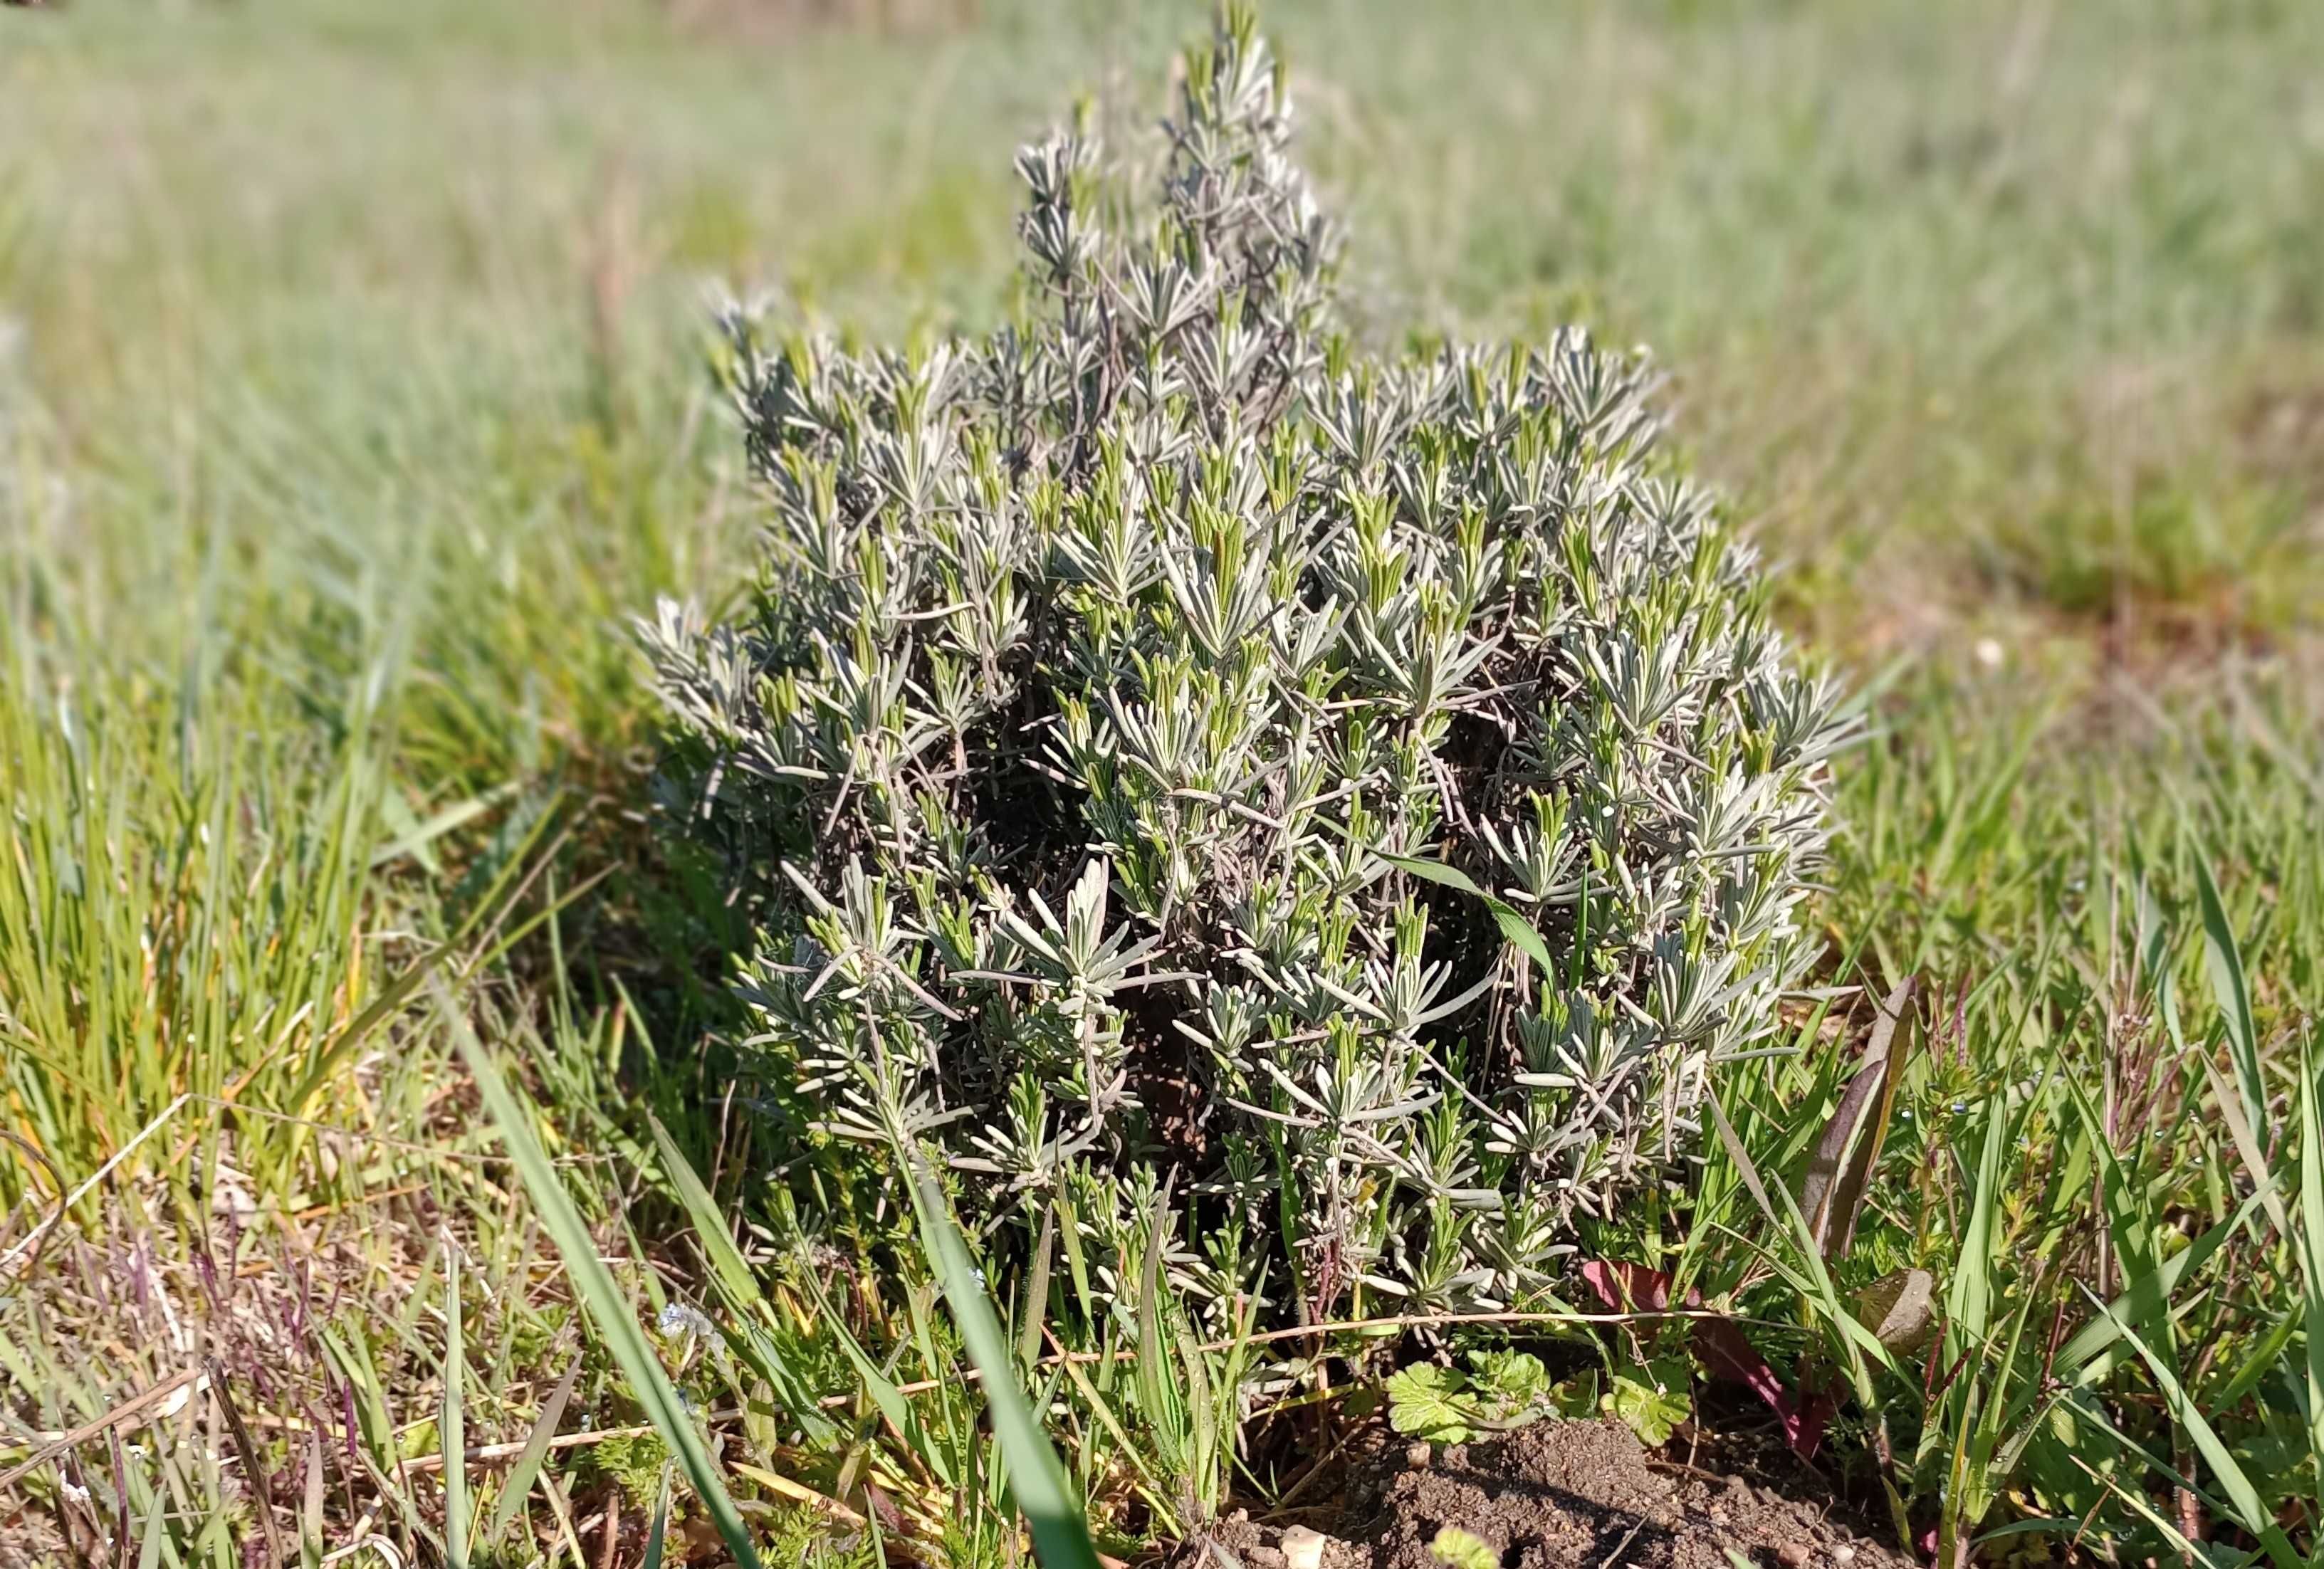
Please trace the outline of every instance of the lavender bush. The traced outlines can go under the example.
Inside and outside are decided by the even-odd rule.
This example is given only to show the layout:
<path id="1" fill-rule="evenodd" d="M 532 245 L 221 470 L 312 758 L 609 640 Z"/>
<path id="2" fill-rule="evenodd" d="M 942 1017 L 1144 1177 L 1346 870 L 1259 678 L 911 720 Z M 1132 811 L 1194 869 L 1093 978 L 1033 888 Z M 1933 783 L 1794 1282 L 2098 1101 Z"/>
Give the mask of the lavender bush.
<path id="1" fill-rule="evenodd" d="M 763 941 L 741 991 L 819 1136 L 860 1144 L 866 1181 L 896 1180 L 908 1153 L 954 1173 L 964 1212 L 992 1233 L 1062 1225 L 1105 1293 L 1132 1277 L 1167 1192 L 1172 1281 L 1205 1311 L 1256 1298 L 1275 1321 L 1504 1306 L 1549 1283 L 1574 1226 L 1686 1158 L 1716 1065 L 1764 1041 L 1814 947 L 1799 914 L 1827 829 L 1826 761 L 1841 735 L 1830 688 L 1797 670 L 1768 622 L 1755 560 L 1709 497 L 1658 457 L 1647 364 L 1567 329 L 1544 348 L 1482 346 L 1376 358 L 1334 331 L 1334 233 L 1286 152 L 1293 115 L 1282 72 L 1239 14 L 1188 55 L 1157 190 L 1125 193 L 1086 131 L 1063 132 L 1019 154 L 1032 309 L 991 336 L 861 354 L 730 315 L 733 385 L 770 520 L 761 580 L 746 618 L 715 629 L 669 603 L 643 632 L 682 740 L 681 806 L 760 889 Z"/>

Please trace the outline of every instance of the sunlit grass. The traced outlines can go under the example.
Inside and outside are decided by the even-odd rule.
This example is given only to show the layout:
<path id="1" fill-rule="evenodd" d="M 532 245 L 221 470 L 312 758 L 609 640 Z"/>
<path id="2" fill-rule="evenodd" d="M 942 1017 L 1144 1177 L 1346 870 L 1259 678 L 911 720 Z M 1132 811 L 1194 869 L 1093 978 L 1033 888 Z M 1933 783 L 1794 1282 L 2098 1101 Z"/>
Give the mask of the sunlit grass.
<path id="1" fill-rule="evenodd" d="M 600 1316 L 696 1306 L 715 1338 L 650 1337 L 766 1555 L 864 1560 L 866 1519 L 983 1564 L 1019 1541 L 956 1334 L 899 1216 L 865 1219 L 914 1291 L 800 1253 L 733 1060 L 699 1040 L 730 917 L 644 847 L 652 729 L 622 623 L 659 592 L 727 593 L 756 519 L 696 355 L 706 272 L 780 281 L 864 330 L 997 316 L 1008 303 L 1007 154 L 1079 82 L 1147 80 L 1200 12 L 987 8 L 975 26 L 683 33 L 652 7 L 243 3 L 0 12 L 0 100 L 26 135 L 0 147 L 0 1472 L 109 1417 L 103 1431 L 14 1483 L 51 1549 L 124 1534 L 172 1563 L 234 1564 L 255 1522 L 227 1406 L 254 1437 L 283 1538 L 318 1556 L 375 1532 L 407 1558 L 445 1555 L 447 1416 L 468 1445 L 471 1562 L 634 1560 L 668 1464 L 601 1330 L 585 1330 L 553 1234 L 478 1108 L 434 990 L 540 1097 L 535 1135 L 614 1282 Z M 2264 1541 L 2255 1505 L 2307 1544 L 2317 1521 L 2314 1023 L 2324 986 L 2324 768 L 2311 672 L 2320 489 L 2304 418 L 2324 386 L 2319 10 L 2273 4 L 2132 7 L 1575 5 L 1521 27 L 1483 3 L 1434 11 L 1317 0 L 1275 8 L 1325 189 L 1355 219 L 1373 329 L 1535 330 L 1572 316 L 1654 346 L 1674 377 L 1678 431 L 1787 561 L 1786 615 L 1868 679 L 1894 651 L 1916 656 L 1843 779 L 1847 833 L 1824 903 L 1839 985 L 1921 976 L 1929 1027 L 1833 1302 L 1893 1268 L 1929 1267 L 1959 1305 L 1941 1380 L 1881 1371 L 1898 1489 L 1948 1545 L 2010 1526 Z M 1269 1478 L 1238 1466 L 1233 1354 L 1143 1324 L 1092 1325 L 1064 1260 L 1003 1326 L 1112 1552 Z M 1692 1193 L 1600 1244 L 1674 1266 L 1830 1345 L 1835 1315 L 1760 1268 L 1789 1245 L 1715 1149 Z M 1732 1080 L 1725 1109 L 1766 1179 L 1791 1180 L 1862 1035 L 1863 1013 Z M 1872 1414 L 1839 1416 L 1840 1469 L 1871 1476 Z M 2249 995 L 2249 1039 L 2217 987 L 2225 930 Z M 1131 1368 L 1197 1357 L 1207 1404 Z M 2179 1260 L 2162 1306 L 2132 1288 Z M 224 1387 L 176 1398 L 216 1356 Z"/>

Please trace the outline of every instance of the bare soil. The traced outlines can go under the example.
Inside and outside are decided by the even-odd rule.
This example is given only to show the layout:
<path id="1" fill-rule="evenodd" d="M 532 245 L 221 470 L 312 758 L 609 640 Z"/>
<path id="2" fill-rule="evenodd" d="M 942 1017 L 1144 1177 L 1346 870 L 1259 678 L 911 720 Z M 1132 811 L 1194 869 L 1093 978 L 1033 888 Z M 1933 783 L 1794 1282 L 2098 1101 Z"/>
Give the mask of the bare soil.
<path id="1" fill-rule="evenodd" d="M 1812 1477 L 1773 1487 L 1654 1459 L 1627 1427 L 1611 1421 L 1549 1421 L 1489 1442 L 1434 1448 L 1383 1443 L 1347 1465 L 1343 1494 L 1333 1508 L 1306 1516 L 1306 1525 L 1326 1535 L 1321 1569 L 1446 1569 L 1431 1546 L 1446 1526 L 1470 1532 L 1498 1554 L 1501 1569 L 1738 1569 L 1740 1564 L 1775 1569 L 1903 1569 L 1914 1561 L 1835 1516 L 1830 1500 L 1814 1501 Z M 1297 1522 L 1261 1523 L 1239 1516 L 1220 1527 L 1210 1543 L 1187 1543 L 1176 1561 L 1189 1569 L 1285 1569 L 1284 1537 Z"/>

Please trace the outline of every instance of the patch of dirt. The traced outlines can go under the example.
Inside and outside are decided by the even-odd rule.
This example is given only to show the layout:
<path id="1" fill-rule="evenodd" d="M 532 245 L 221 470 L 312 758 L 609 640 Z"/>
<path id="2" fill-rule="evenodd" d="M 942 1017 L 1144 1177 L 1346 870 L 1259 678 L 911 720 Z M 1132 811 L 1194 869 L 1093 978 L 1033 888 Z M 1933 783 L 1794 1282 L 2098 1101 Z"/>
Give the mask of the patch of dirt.
<path id="1" fill-rule="evenodd" d="M 1627 1427 L 1611 1421 L 1550 1421 L 1487 1443 L 1408 1451 L 1393 1444 L 1351 1465 L 1338 1518 L 1316 1518 L 1326 1537 L 1321 1569 L 1446 1569 L 1431 1547 L 1443 1527 L 1455 1527 L 1480 1539 L 1498 1555 L 1501 1569 L 1732 1569 L 1749 1564 L 1769 1569 L 1902 1569 L 1914 1561 L 1833 1517 L 1829 1505 L 1770 1487 L 1655 1461 Z M 1210 1544 L 1189 1544 L 1177 1561 L 1188 1569 L 1286 1569 L 1285 1536 L 1302 1529 L 1235 1518 L 1220 1526 Z"/>

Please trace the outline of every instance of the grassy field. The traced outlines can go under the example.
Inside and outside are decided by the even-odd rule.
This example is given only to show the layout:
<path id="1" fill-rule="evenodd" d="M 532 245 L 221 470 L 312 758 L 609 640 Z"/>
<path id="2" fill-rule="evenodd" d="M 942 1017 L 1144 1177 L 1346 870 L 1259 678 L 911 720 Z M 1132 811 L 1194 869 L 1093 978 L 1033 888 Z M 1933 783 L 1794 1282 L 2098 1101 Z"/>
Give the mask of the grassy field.
<path id="1" fill-rule="evenodd" d="M 1018 1532 L 935 1297 L 800 1254 L 717 984 L 734 920 L 648 821 L 658 723 L 625 623 L 666 592 L 722 604 L 749 569 L 755 516 L 735 437 L 702 368 L 711 283 L 769 283 L 866 336 L 997 318 L 1013 289 L 1011 151 L 1087 87 L 1130 131 L 1201 8 L 925 3 L 829 22 L 772 4 L 84 3 L 0 15 L 0 1562 L 235 1563 L 387 1542 L 389 1561 L 639 1563 L 668 1464 L 642 1354 L 716 1417 L 717 1467 L 769 1561 L 871 1562 L 865 1522 L 967 1565 L 1010 1562 Z M 1795 1054 L 1737 1071 L 1720 1094 L 1748 1161 L 1710 1151 L 1683 1235 L 1645 1219 L 1596 1240 L 1789 1328 L 1770 1348 L 1851 1389 L 1828 1468 L 1868 1498 L 1885 1471 L 1913 1527 L 2002 1557 L 2313 1552 L 2324 1451 L 2324 1180 L 2311 1053 L 2324 981 L 2324 7 L 2264 0 L 1429 6 L 1307 0 L 1272 5 L 1320 186 L 1348 222 L 1367 331 L 1539 335 L 1569 318 L 1655 349 L 1681 441 L 1780 562 L 1785 623 L 1874 702 L 1877 735 L 1843 765 L 1840 854 L 1821 903 L 1835 984 L 1922 978 L 1929 1023 L 1840 1278 L 1804 1278 L 1744 1178 L 1794 1173 L 1872 1012 L 1800 1018 Z M 1051 1423 L 1108 1552 L 1130 1558 L 1228 1490 L 1261 1501 L 1275 1484 L 1150 1378 L 1057 1385 Z M 1934 1272 L 1947 1323 L 1929 1366 L 1882 1367 L 1843 1322 L 1855 1288 L 1904 1265 Z M 498 1063 L 528 1098 L 496 1123 L 469 1063 Z M 568 1196 L 603 1270 L 581 1269 L 542 1182 Z M 630 1304 L 588 1318 L 574 1280 Z"/>

